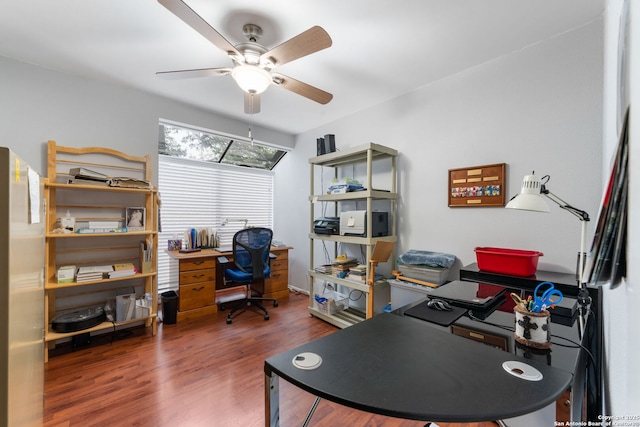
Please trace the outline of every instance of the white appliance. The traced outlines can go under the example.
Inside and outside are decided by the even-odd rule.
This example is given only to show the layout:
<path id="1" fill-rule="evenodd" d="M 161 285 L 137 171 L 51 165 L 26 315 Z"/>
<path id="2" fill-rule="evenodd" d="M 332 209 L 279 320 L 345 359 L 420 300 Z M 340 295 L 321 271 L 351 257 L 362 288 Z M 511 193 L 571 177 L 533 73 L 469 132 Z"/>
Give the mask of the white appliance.
<path id="1" fill-rule="evenodd" d="M 33 426 L 42 424 L 44 389 L 44 268 L 45 261 L 44 244 L 45 227 L 43 179 L 7 147 L 0 147 L 0 317 L 0 392 L 0 426 Z"/>
<path id="2" fill-rule="evenodd" d="M 346 211 L 340 213 L 340 235 L 367 236 L 367 218 L 365 210 L 359 210 L 357 211 Z M 371 212 L 372 218 L 372 237 L 389 236 L 388 217 L 388 212 Z"/>

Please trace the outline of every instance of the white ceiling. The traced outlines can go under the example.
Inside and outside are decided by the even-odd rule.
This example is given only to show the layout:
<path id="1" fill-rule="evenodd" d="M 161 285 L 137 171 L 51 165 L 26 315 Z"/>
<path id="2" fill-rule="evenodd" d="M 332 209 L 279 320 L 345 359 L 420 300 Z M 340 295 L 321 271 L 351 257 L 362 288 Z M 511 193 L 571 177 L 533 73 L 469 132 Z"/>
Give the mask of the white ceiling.
<path id="1" fill-rule="evenodd" d="M 260 43 L 270 49 L 315 25 L 323 27 L 333 39 L 332 47 L 278 67 L 274 70 L 332 93 L 335 97 L 328 105 L 321 105 L 276 86 L 271 86 L 261 97 L 262 111 L 253 117 L 254 123 L 289 133 L 297 134 L 393 98 L 440 79 L 601 18 L 606 0 L 357 0 L 184 0 L 234 45 L 245 40 L 241 28 L 246 23 L 259 24 L 265 33 Z M 0 0 L 0 55 L 90 79 L 115 83 L 171 98 L 227 116 L 249 121 L 250 117 L 243 112 L 243 94 L 230 76 L 171 81 L 158 78 L 154 72 L 181 69 L 232 66 L 230 59 L 198 33 L 154 0 Z"/>

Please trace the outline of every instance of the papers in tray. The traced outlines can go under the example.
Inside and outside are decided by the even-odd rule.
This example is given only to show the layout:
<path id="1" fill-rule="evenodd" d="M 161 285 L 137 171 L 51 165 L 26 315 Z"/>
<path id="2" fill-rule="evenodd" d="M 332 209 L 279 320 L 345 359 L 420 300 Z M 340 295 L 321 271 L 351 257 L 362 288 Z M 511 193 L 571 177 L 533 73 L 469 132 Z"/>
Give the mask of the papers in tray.
<path id="1" fill-rule="evenodd" d="M 146 189 L 150 189 L 151 185 L 149 181 L 144 180 L 140 179 L 125 177 L 112 177 L 110 180 L 110 186 L 114 187 L 135 188 Z"/>

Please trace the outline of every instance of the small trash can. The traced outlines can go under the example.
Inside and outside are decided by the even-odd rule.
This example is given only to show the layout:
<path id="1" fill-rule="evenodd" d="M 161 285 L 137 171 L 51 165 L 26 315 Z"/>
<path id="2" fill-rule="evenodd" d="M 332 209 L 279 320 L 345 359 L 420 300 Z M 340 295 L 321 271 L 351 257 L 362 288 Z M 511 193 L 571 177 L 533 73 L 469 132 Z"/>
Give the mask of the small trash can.
<path id="1" fill-rule="evenodd" d="M 161 294 L 162 307 L 163 315 L 163 323 L 168 324 L 176 324 L 177 320 L 178 300 L 178 294 L 174 291 L 166 291 Z"/>

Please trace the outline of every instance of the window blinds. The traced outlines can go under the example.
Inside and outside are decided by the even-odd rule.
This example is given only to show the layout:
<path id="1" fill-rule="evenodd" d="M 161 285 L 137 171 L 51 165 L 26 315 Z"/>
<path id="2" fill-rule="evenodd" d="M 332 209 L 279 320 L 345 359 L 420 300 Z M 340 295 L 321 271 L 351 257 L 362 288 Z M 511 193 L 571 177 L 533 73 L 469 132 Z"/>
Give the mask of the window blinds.
<path id="1" fill-rule="evenodd" d="M 273 228 L 273 172 L 227 165 L 217 164 L 167 156 L 159 155 L 158 191 L 161 202 L 158 263 L 158 292 L 178 287 L 177 268 L 170 270 L 170 258 L 165 252 L 168 240 L 183 238 L 185 230 L 189 228 L 213 228 L 218 232 L 221 246 L 230 246 L 235 232 L 243 228 L 246 220 L 248 225 Z"/>

